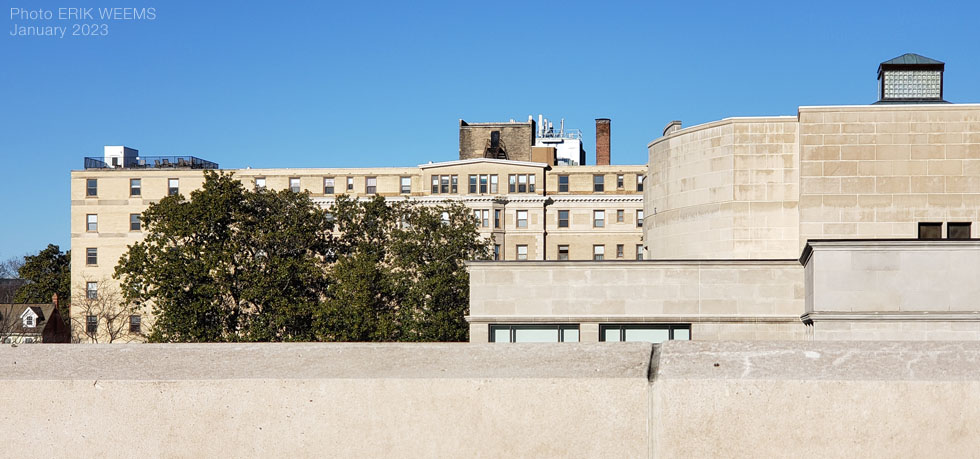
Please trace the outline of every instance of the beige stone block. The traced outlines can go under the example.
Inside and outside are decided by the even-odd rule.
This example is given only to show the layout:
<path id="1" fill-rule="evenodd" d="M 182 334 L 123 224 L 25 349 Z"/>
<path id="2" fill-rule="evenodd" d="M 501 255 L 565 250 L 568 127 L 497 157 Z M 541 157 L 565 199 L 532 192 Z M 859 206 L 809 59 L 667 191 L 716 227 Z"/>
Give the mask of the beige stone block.
<path id="1" fill-rule="evenodd" d="M 930 145 L 911 145 L 911 159 L 945 159 L 945 146 L 941 144 L 934 144 Z"/>
<path id="2" fill-rule="evenodd" d="M 861 194 L 874 192 L 875 188 L 875 181 L 874 177 L 843 177 L 841 180 L 841 193 L 856 193 Z"/>
<path id="3" fill-rule="evenodd" d="M 949 176 L 956 175 L 962 175 L 963 166 L 963 160 L 929 160 L 927 163 L 928 167 L 927 171 L 928 175 L 945 175 Z"/>
<path id="4" fill-rule="evenodd" d="M 910 177 L 877 177 L 875 190 L 879 193 L 908 193 L 910 190 Z"/>
<path id="5" fill-rule="evenodd" d="M 863 208 L 878 208 L 891 206 L 893 203 L 893 197 L 889 195 L 859 195 L 858 200 L 859 206 Z"/>
<path id="6" fill-rule="evenodd" d="M 857 134 L 864 133 L 875 133 L 875 124 L 871 123 L 845 123 L 841 125 L 841 131 L 844 133 L 853 133 Z"/>
<path id="7" fill-rule="evenodd" d="M 820 124 L 809 124 L 806 126 L 808 134 L 839 134 L 841 131 L 841 124 L 822 123 Z"/>
<path id="8" fill-rule="evenodd" d="M 833 193 L 840 193 L 841 187 L 840 189 L 841 179 L 839 178 L 815 177 L 804 177 L 801 179 L 802 183 L 802 193 L 809 193 L 824 194 Z"/>
<path id="9" fill-rule="evenodd" d="M 801 145 L 823 145 L 823 135 L 819 134 L 807 134 L 801 136 Z"/>
<path id="10" fill-rule="evenodd" d="M 883 123 L 877 123 L 875 126 L 877 133 L 904 133 L 909 132 L 910 128 L 909 123 L 905 122 L 885 122 Z"/>
<path id="11" fill-rule="evenodd" d="M 857 234 L 857 225 L 854 223 L 825 223 L 823 226 L 823 230 L 826 235 L 841 236 L 853 236 Z"/>
<path id="12" fill-rule="evenodd" d="M 819 176 L 823 175 L 823 161 L 801 161 L 801 172 L 802 176 Z"/>
<path id="13" fill-rule="evenodd" d="M 980 159 L 980 144 L 947 144 L 945 147 L 945 159 Z"/>
<path id="14" fill-rule="evenodd" d="M 852 209 L 844 209 L 840 210 L 840 222 L 871 222 L 875 220 L 875 213 L 874 209 L 867 209 L 856 208 Z"/>
<path id="15" fill-rule="evenodd" d="M 857 206 L 857 195 L 822 195 L 822 204 L 827 207 L 853 207 Z"/>
<path id="16" fill-rule="evenodd" d="M 917 133 L 934 133 L 945 132 L 945 123 L 924 123 L 912 122 L 910 128 L 910 132 Z"/>
<path id="17" fill-rule="evenodd" d="M 946 177 L 942 176 L 913 176 L 911 179 L 911 192 L 916 193 L 940 193 L 945 191 L 945 181 Z"/>
<path id="18" fill-rule="evenodd" d="M 823 167 L 825 176 L 857 176 L 857 162 L 853 161 L 825 161 Z"/>
<path id="19" fill-rule="evenodd" d="M 980 192 L 980 177 L 976 176 L 951 176 L 946 178 L 946 192 L 955 193 L 975 193 Z"/>
<path id="20" fill-rule="evenodd" d="M 909 145 L 875 145 L 875 159 L 880 160 L 905 160 L 910 159 L 910 152 L 911 150 Z"/>
<path id="21" fill-rule="evenodd" d="M 841 148 L 841 160 L 871 160 L 875 159 L 875 145 L 843 145 Z"/>
<path id="22" fill-rule="evenodd" d="M 842 147 L 834 145 L 821 145 L 823 146 L 807 147 L 803 147 L 803 153 L 801 157 L 804 160 L 840 160 L 841 148 Z"/>

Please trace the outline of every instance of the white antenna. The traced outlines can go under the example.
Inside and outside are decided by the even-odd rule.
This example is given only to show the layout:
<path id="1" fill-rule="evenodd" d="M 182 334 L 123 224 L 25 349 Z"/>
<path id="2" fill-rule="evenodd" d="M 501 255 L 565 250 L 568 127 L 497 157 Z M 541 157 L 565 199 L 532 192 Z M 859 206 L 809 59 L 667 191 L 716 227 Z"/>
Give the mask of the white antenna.
<path id="1" fill-rule="evenodd" d="M 560 132 L 559 137 L 564 137 L 564 118 L 561 118 L 560 125 Z"/>

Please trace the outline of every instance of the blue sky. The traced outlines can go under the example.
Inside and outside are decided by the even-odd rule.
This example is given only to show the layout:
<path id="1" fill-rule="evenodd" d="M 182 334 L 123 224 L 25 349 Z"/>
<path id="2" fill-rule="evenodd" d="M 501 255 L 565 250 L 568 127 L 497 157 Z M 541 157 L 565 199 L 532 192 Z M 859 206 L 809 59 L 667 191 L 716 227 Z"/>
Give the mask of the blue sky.
<path id="1" fill-rule="evenodd" d="M 732 2 L 402 2 L 237 2 L 224 6 L 208 2 L 128 2 L 123 6 L 155 8 L 155 21 L 110 21 L 105 37 L 12 37 L 13 25 L 65 25 L 75 21 L 26 22 L 8 16 L 8 8 L 109 7 L 118 4 L 25 1 L 21 4 L 4 3 L 0 54 L 0 194 L 0 259 L 39 250 L 49 242 L 69 247 L 69 171 L 81 168 L 83 156 L 100 156 L 103 144 L 126 144 L 146 155 L 184 154 L 207 158 L 226 167 L 310 167 L 401 166 L 454 159 L 457 153 L 457 120 L 502 121 L 540 114 L 583 130 L 590 161 L 594 152 L 594 117 L 612 118 L 612 163 L 645 164 L 647 146 L 670 120 L 679 119 L 687 126 L 731 116 L 793 115 L 799 105 L 867 104 L 875 101 L 877 63 L 911 51 L 946 62 L 945 96 L 952 102 L 980 102 L 980 7 L 977 2 Z"/>

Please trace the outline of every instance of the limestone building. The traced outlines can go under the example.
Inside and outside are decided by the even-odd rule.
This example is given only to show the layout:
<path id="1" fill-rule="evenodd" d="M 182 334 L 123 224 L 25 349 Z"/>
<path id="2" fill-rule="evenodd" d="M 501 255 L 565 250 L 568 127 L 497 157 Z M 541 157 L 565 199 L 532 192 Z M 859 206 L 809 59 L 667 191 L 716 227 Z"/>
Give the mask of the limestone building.
<path id="1" fill-rule="evenodd" d="M 649 146 L 648 180 L 644 192 L 646 261 L 630 263 L 471 263 L 471 337 L 473 341 L 669 339 L 980 339 L 980 287 L 980 246 L 976 224 L 980 207 L 980 104 L 948 104 L 942 90 L 943 63 L 916 55 L 904 55 L 879 65 L 879 101 L 867 106 L 800 106 L 796 116 L 730 118 L 686 128 L 674 121 Z"/>
<path id="2" fill-rule="evenodd" d="M 482 235 L 493 239 L 493 255 L 500 260 L 620 260 L 642 258 L 643 187 L 646 167 L 641 165 L 565 165 L 571 162 L 560 160 L 562 144 L 571 144 L 573 154 L 581 151 L 581 136 L 537 130 L 533 119 L 526 123 L 460 123 L 460 159 L 411 167 L 362 168 L 245 169 L 229 170 L 247 186 L 274 189 L 308 190 L 315 202 L 328 208 L 341 193 L 367 199 L 380 195 L 391 200 L 414 200 L 426 203 L 459 201 L 472 209 Z M 71 172 L 71 243 L 73 251 L 72 283 L 76 298 L 95 301 L 119 293 L 111 273 L 127 246 L 143 238 L 140 212 L 166 195 L 181 193 L 185 195 L 202 185 L 204 170 L 219 169 L 216 163 L 190 156 L 166 157 L 141 155 L 137 149 L 106 145 L 103 157 L 85 159 L 85 169 Z M 87 334 L 98 334 L 102 325 L 97 317 L 74 317 L 75 324 L 85 324 Z M 130 326 L 133 333 L 143 333 L 148 326 L 148 318 L 133 315 Z M 76 308 L 72 315 L 84 314 Z"/>

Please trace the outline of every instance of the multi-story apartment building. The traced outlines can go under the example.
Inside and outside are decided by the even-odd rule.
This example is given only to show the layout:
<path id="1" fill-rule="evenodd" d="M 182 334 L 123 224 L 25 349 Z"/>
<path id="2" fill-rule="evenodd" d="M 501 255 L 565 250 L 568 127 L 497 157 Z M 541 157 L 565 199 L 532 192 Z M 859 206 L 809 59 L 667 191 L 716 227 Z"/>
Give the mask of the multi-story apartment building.
<path id="1" fill-rule="evenodd" d="M 797 116 L 730 118 L 686 128 L 674 121 L 649 146 L 648 186 L 644 189 L 646 260 L 642 262 L 558 264 L 548 261 L 519 265 L 502 262 L 471 262 L 471 341 L 669 339 L 980 339 L 980 289 L 975 281 L 980 275 L 980 231 L 975 224 L 980 216 L 980 104 L 950 104 L 943 99 L 943 63 L 915 55 L 905 55 L 880 65 L 878 101 L 872 105 L 799 107 Z"/>
<path id="2" fill-rule="evenodd" d="M 500 260 L 621 260 L 642 258 L 643 189 L 645 165 L 608 165 L 608 138 L 604 142 L 604 165 L 564 165 L 583 162 L 581 149 L 579 137 L 536 128 L 537 122 L 460 123 L 460 160 L 405 167 L 364 168 L 228 169 L 247 186 L 280 190 L 308 191 L 315 202 L 328 208 L 340 194 L 366 199 L 379 196 L 392 200 L 410 199 L 425 203 L 459 201 L 472 209 L 483 236 L 494 239 L 494 256 Z M 144 237 L 139 215 L 147 206 L 170 194 L 186 194 L 202 185 L 204 170 L 218 169 L 218 164 L 195 157 L 166 157 L 144 156 L 130 147 L 106 146 L 103 158 L 85 158 L 85 169 L 71 172 L 71 218 L 72 284 L 77 297 L 96 299 L 111 294 L 117 284 L 111 279 L 115 265 L 128 246 Z M 73 323 L 91 333 L 99 333 L 100 325 L 98 317 L 82 317 L 84 311 L 73 308 Z M 142 332 L 146 320 L 134 314 L 129 325 L 133 333 Z M 555 143 L 572 144 L 564 153 Z M 608 134 L 608 120 L 598 120 L 604 130 Z"/>

